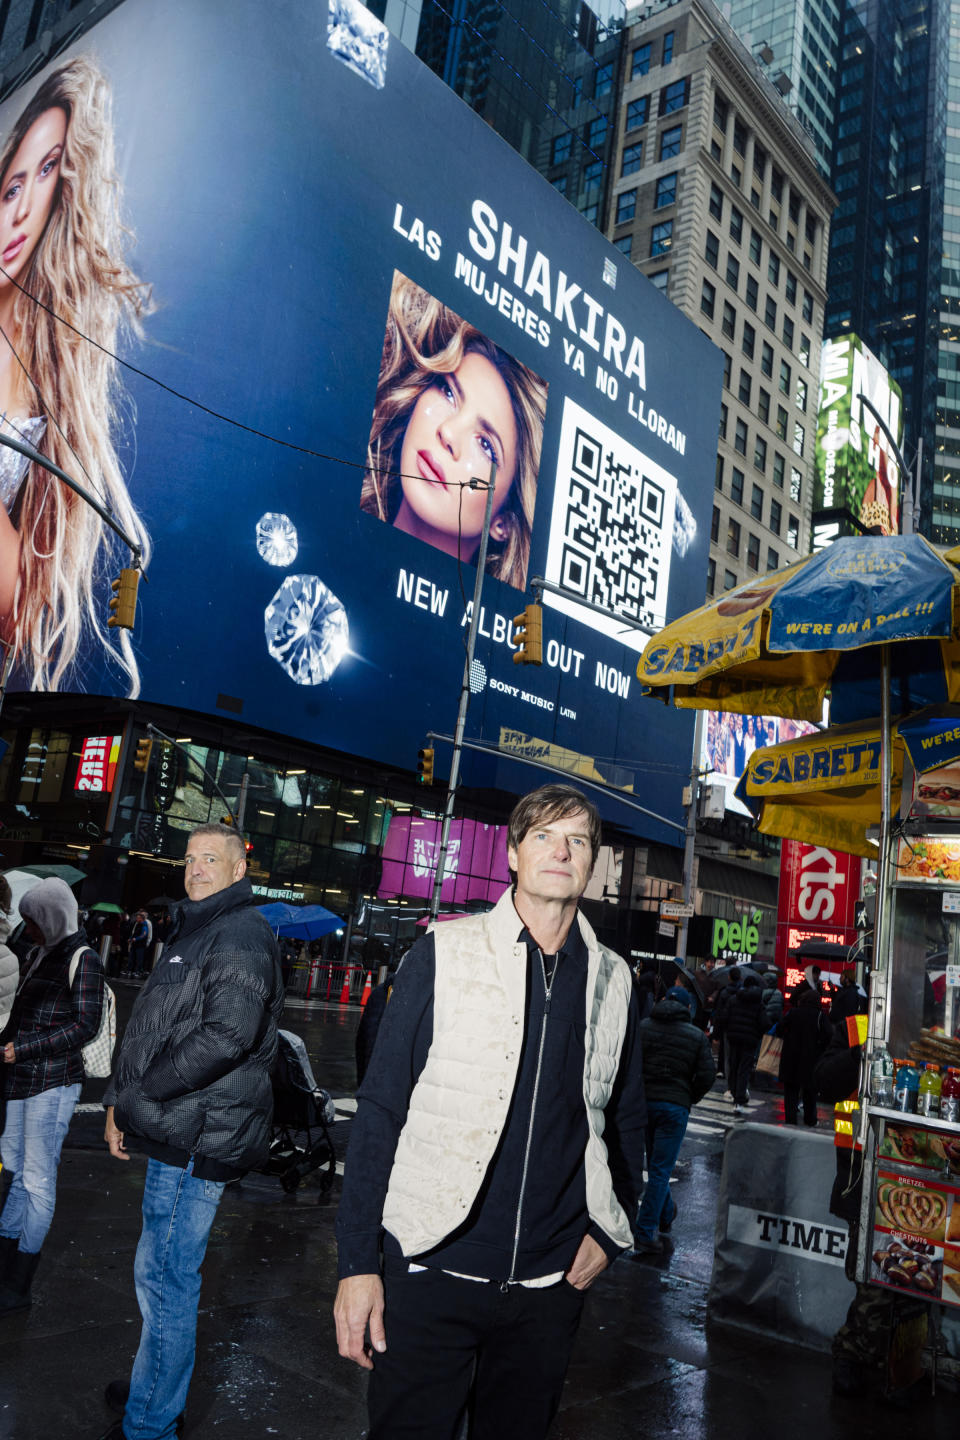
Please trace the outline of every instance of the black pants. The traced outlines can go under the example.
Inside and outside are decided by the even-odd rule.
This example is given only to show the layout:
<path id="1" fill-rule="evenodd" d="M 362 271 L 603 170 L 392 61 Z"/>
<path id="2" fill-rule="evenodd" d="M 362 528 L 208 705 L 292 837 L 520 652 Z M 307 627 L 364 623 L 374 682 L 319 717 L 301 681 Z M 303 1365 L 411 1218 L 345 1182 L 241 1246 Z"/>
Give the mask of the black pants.
<path id="1" fill-rule="evenodd" d="M 817 1093 L 815 1088 L 810 1088 L 784 1082 L 784 1119 L 786 1124 L 794 1125 L 798 1124 L 798 1113 L 799 1101 L 801 1093 L 803 1098 L 803 1112 L 804 1124 L 808 1126 L 815 1126 L 817 1122 Z"/>
<path id="2" fill-rule="evenodd" d="M 454 1440 L 469 1399 L 471 1413 L 470 1440 L 543 1440 L 557 1411 L 571 1351 L 583 1307 L 583 1294 L 565 1281 L 545 1289 L 528 1289 L 514 1284 L 504 1293 L 498 1284 L 455 1278 L 435 1269 L 408 1273 L 407 1262 L 387 1258 L 384 1275 L 386 1352 L 375 1356 L 368 1397 L 370 1423 L 369 1440 Z"/>
<path id="3" fill-rule="evenodd" d="M 753 1069 L 756 1050 L 756 1045 L 740 1045 L 727 1038 L 726 1073 L 727 1081 L 736 1104 L 746 1105 L 747 1092 Z"/>

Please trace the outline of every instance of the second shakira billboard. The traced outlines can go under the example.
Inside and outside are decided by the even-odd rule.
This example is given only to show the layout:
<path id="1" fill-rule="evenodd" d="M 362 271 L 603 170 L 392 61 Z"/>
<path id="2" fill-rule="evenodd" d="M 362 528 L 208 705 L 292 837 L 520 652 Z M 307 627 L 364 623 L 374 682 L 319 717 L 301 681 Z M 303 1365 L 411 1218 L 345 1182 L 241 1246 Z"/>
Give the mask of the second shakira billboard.
<path id="1" fill-rule="evenodd" d="M 0 107 L 0 325 L 7 359 L 0 366 L 0 431 L 30 443 L 84 486 L 143 545 L 149 579 L 133 636 L 106 630 L 110 579 L 125 555 L 97 514 L 61 483 L 8 448 L 0 451 L 0 616 L 16 652 L 15 687 L 141 697 L 213 713 L 409 770 L 427 730 L 452 730 L 488 475 L 497 475 L 467 736 L 488 750 L 471 758 L 467 781 L 513 789 L 536 780 L 512 762 L 531 758 L 641 797 L 647 810 L 672 817 L 689 760 L 690 720 L 640 702 L 633 666 L 648 633 L 703 601 L 721 381 L 720 353 L 560 196 L 359 5 L 229 0 L 128 0 Z M 543 668 L 514 667 L 511 625 L 537 575 L 563 589 L 546 597 Z M 674 839 L 671 829 L 642 818 L 640 833 Z M 581 604 L 584 600 L 637 622 L 639 630 Z"/>

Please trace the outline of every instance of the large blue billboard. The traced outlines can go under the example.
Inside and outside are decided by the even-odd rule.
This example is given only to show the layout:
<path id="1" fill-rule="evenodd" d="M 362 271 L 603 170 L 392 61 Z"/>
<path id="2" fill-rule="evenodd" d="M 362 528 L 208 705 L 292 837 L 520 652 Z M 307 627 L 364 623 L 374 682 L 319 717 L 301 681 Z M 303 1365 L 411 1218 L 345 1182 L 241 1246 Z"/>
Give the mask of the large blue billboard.
<path id="1" fill-rule="evenodd" d="M 530 781 L 508 757 L 541 758 L 632 793 L 650 810 L 676 818 L 680 773 L 689 767 L 690 721 L 639 699 L 634 663 L 648 633 L 704 599 L 721 377 L 720 353 L 571 207 L 360 6 L 252 0 L 129 0 L 1 107 L 0 326 L 13 358 L 0 364 L 0 394 L 9 432 L 26 436 L 148 540 L 149 561 L 133 643 L 102 627 L 119 554 L 94 516 L 38 468 L 0 467 L 0 603 L 18 650 L 17 685 L 143 698 L 198 709 L 411 770 L 427 730 L 452 731 L 485 493 L 470 486 L 499 467 L 467 735 L 498 753 L 470 758 L 466 780 L 516 788 Z M 527 603 L 532 577 L 543 576 L 569 593 L 545 596 L 543 668 L 514 666 L 510 619 Z M 640 622 L 639 631 L 583 607 L 577 596 Z M 676 833 L 643 819 L 641 833 L 673 839 Z"/>

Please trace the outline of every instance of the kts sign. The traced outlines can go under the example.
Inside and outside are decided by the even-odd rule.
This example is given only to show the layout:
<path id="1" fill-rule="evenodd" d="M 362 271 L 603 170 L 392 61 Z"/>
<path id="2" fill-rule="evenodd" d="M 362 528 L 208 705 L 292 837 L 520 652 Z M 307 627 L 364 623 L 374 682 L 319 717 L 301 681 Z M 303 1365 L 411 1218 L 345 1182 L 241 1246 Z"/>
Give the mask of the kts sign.
<path id="1" fill-rule="evenodd" d="M 74 785 L 74 791 L 103 794 L 112 792 L 121 743 L 121 736 L 85 737 L 83 742 Z"/>
<path id="2" fill-rule="evenodd" d="M 860 857 L 785 838 L 782 843 L 775 958 L 778 969 L 786 973 L 787 989 L 802 978 L 802 970 L 793 954 L 804 940 L 817 938 L 833 943 L 852 945 L 856 939 L 855 908 L 860 892 Z"/>

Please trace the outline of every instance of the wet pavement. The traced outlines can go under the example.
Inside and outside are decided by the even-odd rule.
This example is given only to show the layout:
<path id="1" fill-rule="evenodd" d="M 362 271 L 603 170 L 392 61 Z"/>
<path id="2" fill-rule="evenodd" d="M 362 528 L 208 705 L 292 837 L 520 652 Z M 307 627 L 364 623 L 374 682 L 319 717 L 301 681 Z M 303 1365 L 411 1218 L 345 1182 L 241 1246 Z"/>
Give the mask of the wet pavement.
<path id="1" fill-rule="evenodd" d="M 881 1400 L 839 1400 L 831 1395 L 829 1358 L 823 1354 L 706 1322 L 706 1302 L 712 1262 L 715 1201 L 725 1133 L 735 1120 L 718 1087 L 694 1112 L 673 1188 L 680 1212 L 665 1256 L 618 1262 L 590 1291 L 553 1440 L 663 1440 L 677 1436 L 731 1440 L 776 1434 L 777 1440 L 901 1439 L 904 1433 L 954 1440 L 958 1396 L 945 1389 L 899 1413 Z M 360 1440 L 365 1428 L 364 1375 L 337 1356 L 330 1313 L 335 1286 L 334 1197 L 325 1203 L 312 1176 L 294 1195 L 285 1195 L 276 1180 L 255 1175 L 226 1191 L 210 1241 L 204 1275 L 197 1366 L 188 1404 L 187 1436 L 283 1437 L 287 1440 Z M 88 1082 L 64 1152 L 55 1218 L 36 1280 L 32 1309 L 0 1321 L 0 1440 L 99 1436 L 112 1420 L 101 1399 L 105 1383 L 128 1374 L 140 1328 L 131 1275 L 144 1167 L 136 1157 L 127 1165 L 111 1160 L 102 1144 L 101 1082 Z M 335 1139 L 338 1155 L 344 1152 L 355 1080 L 351 1043 L 359 1012 L 335 1007 L 308 1010 L 290 1005 L 284 1023 L 304 1037 L 318 1081 L 341 1101 Z M 776 1096 L 753 1095 L 750 1118 L 776 1121 L 781 1112 Z M 121 1022 L 128 1011 L 134 988 L 119 983 Z"/>

